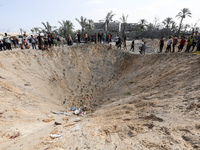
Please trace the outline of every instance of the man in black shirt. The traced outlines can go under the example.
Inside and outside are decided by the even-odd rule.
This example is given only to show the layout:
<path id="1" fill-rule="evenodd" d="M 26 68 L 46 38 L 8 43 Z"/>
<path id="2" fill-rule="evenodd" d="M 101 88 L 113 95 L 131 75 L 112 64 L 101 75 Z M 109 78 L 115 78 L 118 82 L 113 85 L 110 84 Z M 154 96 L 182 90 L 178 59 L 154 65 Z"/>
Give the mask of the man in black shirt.
<path id="1" fill-rule="evenodd" d="M 134 38 L 131 45 L 131 47 L 130 52 L 133 48 L 133 53 L 134 51 Z"/>
<path id="2" fill-rule="evenodd" d="M 160 53 L 162 53 L 163 48 L 164 44 L 164 40 L 163 37 L 161 37 L 160 42 Z"/>
<path id="3" fill-rule="evenodd" d="M 78 37 L 78 43 L 80 43 L 80 36 L 81 36 L 79 31 L 77 35 Z"/>

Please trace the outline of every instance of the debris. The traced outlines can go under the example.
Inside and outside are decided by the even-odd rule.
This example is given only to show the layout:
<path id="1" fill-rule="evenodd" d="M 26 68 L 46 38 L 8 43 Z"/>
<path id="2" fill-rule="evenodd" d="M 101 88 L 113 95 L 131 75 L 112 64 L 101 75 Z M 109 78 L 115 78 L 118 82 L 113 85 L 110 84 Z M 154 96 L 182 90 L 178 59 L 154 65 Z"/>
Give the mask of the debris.
<path id="1" fill-rule="evenodd" d="M 77 118 L 73 121 L 75 122 L 79 122 L 80 120 L 80 118 Z"/>
<path id="2" fill-rule="evenodd" d="M 54 121 L 54 117 L 50 118 L 52 119 L 46 119 L 42 120 L 42 121 L 47 123 L 52 121 L 53 119 Z"/>
<path id="3" fill-rule="evenodd" d="M 64 125 L 64 127 L 66 127 L 71 126 L 76 124 L 73 123 L 68 124 Z"/>
<path id="4" fill-rule="evenodd" d="M 0 111 L 0 114 L 3 114 L 4 112 L 5 111 Z"/>
<path id="5" fill-rule="evenodd" d="M 192 54 L 195 54 L 200 55 L 200 52 L 197 51 Z"/>
<path id="6" fill-rule="evenodd" d="M 73 128 L 70 132 L 70 133 L 73 132 L 77 131 L 81 129 L 81 128 L 77 123 L 76 127 Z"/>
<path id="7" fill-rule="evenodd" d="M 62 135 L 52 134 L 49 136 L 53 139 L 62 137 Z"/>
<path id="8" fill-rule="evenodd" d="M 63 106 L 66 102 L 66 97 L 63 102 Z"/>
<path id="9" fill-rule="evenodd" d="M 76 115 L 80 114 L 80 108 L 76 110 L 75 110 L 74 114 Z"/>
<path id="10" fill-rule="evenodd" d="M 43 141 L 44 144 L 49 144 L 53 143 L 53 141 Z"/>
<path id="11" fill-rule="evenodd" d="M 24 86 L 31 86 L 31 84 L 24 84 Z"/>
<path id="12" fill-rule="evenodd" d="M 75 111 L 76 109 L 76 107 L 71 108 L 71 111 Z"/>
<path id="13" fill-rule="evenodd" d="M 10 137 L 10 139 L 13 139 L 21 135 L 20 134 L 19 131 L 17 134 Z"/>
<path id="14" fill-rule="evenodd" d="M 48 150 L 50 148 L 48 147 L 43 150 Z"/>
<path id="15" fill-rule="evenodd" d="M 57 125 L 62 125 L 62 123 L 55 122 L 54 124 Z"/>
<path id="16" fill-rule="evenodd" d="M 71 115 L 65 112 L 60 112 L 58 113 L 51 111 L 51 113 L 60 115 L 64 115 L 71 116 Z"/>
<path id="17" fill-rule="evenodd" d="M 87 106 L 85 105 L 84 104 L 83 111 L 86 111 L 87 110 Z"/>

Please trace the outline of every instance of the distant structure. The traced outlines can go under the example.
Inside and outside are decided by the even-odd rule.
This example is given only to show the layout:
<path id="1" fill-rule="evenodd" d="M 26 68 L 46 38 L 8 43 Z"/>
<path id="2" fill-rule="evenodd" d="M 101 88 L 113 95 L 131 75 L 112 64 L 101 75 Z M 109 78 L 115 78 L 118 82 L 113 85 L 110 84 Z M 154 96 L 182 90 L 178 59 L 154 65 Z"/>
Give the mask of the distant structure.
<path id="1" fill-rule="evenodd" d="M 127 23 L 126 26 L 126 32 L 131 32 L 136 30 L 138 26 L 138 24 L 136 23 Z M 125 28 L 124 27 L 124 23 L 121 23 L 121 29 Z"/>
<path id="2" fill-rule="evenodd" d="M 119 21 L 113 21 L 115 22 L 110 22 L 108 25 L 108 32 L 112 33 L 113 34 L 121 34 L 122 36 L 122 31 L 124 27 L 124 23 L 120 23 Z M 136 23 L 127 23 L 126 26 L 126 33 L 125 31 L 126 36 L 132 38 L 138 27 L 138 24 Z M 94 29 L 96 33 L 99 32 L 105 32 L 105 25 L 103 21 L 101 20 L 98 22 L 94 23 Z"/>
<path id="3" fill-rule="evenodd" d="M 126 26 L 125 34 L 127 38 L 128 39 L 132 39 L 136 37 L 137 36 L 136 32 L 138 28 L 138 24 L 136 23 L 127 23 Z M 124 27 L 124 25 L 126 24 L 122 23 L 121 24 L 121 35 L 124 35 L 122 34 Z"/>
<path id="4" fill-rule="evenodd" d="M 113 21 L 115 22 L 110 22 L 108 25 L 108 32 L 119 33 L 120 29 L 120 24 L 122 24 L 118 21 Z M 94 28 L 95 32 L 105 32 L 105 26 L 104 22 L 100 20 L 97 24 L 97 22 L 95 23 L 94 24 Z"/>
<path id="5" fill-rule="evenodd" d="M 98 22 L 100 23 L 94 23 L 94 28 L 95 32 L 103 32 L 105 30 L 104 23 L 102 22 Z"/>

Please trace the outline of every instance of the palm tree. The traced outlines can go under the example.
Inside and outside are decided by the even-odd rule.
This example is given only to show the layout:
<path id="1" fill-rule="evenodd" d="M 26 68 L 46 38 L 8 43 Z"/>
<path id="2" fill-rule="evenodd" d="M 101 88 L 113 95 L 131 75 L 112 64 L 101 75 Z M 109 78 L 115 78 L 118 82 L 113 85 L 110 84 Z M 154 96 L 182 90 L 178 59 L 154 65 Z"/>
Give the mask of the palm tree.
<path id="1" fill-rule="evenodd" d="M 144 19 L 142 19 L 139 21 L 139 25 L 141 29 L 141 31 L 144 31 L 146 25 L 147 27 L 148 25 L 147 26 L 148 22 Z"/>
<path id="2" fill-rule="evenodd" d="M 82 29 L 80 30 L 82 30 L 82 34 L 83 34 L 86 28 L 87 24 L 87 19 L 82 16 L 81 16 L 80 20 L 76 18 L 76 19 L 80 25 Z"/>
<path id="3" fill-rule="evenodd" d="M 34 33 L 34 28 L 30 29 L 33 35 Z"/>
<path id="4" fill-rule="evenodd" d="M 39 33 L 39 28 L 37 27 L 35 27 L 33 28 L 36 34 Z"/>
<path id="5" fill-rule="evenodd" d="M 183 25 L 184 30 L 184 34 L 186 32 L 187 28 L 190 28 L 190 25 L 188 24 L 184 24 L 186 25 Z"/>
<path id="6" fill-rule="evenodd" d="M 58 21 L 61 25 L 61 27 L 59 29 L 60 34 L 66 38 L 67 34 L 70 34 L 74 31 L 72 31 L 74 28 L 73 23 L 71 21 L 67 20 L 66 21 L 62 20 L 62 22 Z"/>
<path id="7" fill-rule="evenodd" d="M 121 18 L 120 16 L 120 20 L 121 20 L 123 24 L 122 35 L 124 38 L 126 30 L 127 22 L 128 15 L 125 17 L 124 13 Z"/>
<path id="8" fill-rule="evenodd" d="M 174 22 L 173 21 L 171 17 L 167 17 L 162 23 L 164 24 L 167 29 L 169 29 L 170 25 Z"/>
<path id="9" fill-rule="evenodd" d="M 104 21 L 104 25 L 106 33 L 107 35 L 108 29 L 108 25 L 111 20 L 112 22 L 112 18 L 113 18 L 115 14 L 114 15 L 112 10 L 109 12 L 108 12 Z"/>
<path id="10" fill-rule="evenodd" d="M 45 28 L 43 30 L 47 33 L 52 33 L 53 29 L 57 27 L 56 26 L 52 26 L 48 23 L 50 22 L 46 22 L 46 25 L 43 21 L 42 23 Z"/>
<path id="11" fill-rule="evenodd" d="M 190 10 L 188 9 L 190 8 L 184 8 L 175 16 L 179 19 L 180 17 L 181 19 L 178 31 L 177 36 L 179 36 L 181 27 L 182 25 L 183 20 L 186 16 L 191 17 L 191 13 L 192 14 Z"/>
<path id="12" fill-rule="evenodd" d="M 20 30 L 21 36 L 23 32 L 23 29 L 21 27 Z"/>
<path id="13" fill-rule="evenodd" d="M 173 33 L 177 32 L 178 31 L 178 27 L 176 23 L 177 22 L 172 21 L 171 30 Z"/>
<path id="14" fill-rule="evenodd" d="M 192 29 L 193 34 L 195 29 L 195 27 L 197 32 L 199 30 L 197 29 L 198 27 L 196 29 L 196 26 L 197 24 L 200 20 L 200 18 L 194 25 Z"/>
<path id="15" fill-rule="evenodd" d="M 94 21 L 92 19 L 88 19 L 87 21 L 86 28 L 88 31 L 95 29 L 94 28 Z"/>

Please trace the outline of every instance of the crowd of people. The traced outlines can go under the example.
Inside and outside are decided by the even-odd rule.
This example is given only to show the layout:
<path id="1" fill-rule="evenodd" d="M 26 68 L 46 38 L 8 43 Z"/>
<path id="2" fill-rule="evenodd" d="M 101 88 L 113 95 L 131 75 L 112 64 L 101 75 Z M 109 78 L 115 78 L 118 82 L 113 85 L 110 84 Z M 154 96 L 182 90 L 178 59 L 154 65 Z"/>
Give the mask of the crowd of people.
<path id="1" fill-rule="evenodd" d="M 182 52 L 185 46 L 185 50 L 183 51 L 187 52 L 200 51 L 200 32 L 199 34 L 197 30 L 196 32 L 191 34 L 187 40 L 185 37 L 186 36 L 181 36 L 181 39 L 179 40 L 176 35 L 174 37 L 170 36 L 169 35 L 169 39 L 167 43 L 166 53 L 171 52 L 173 53 L 176 52 L 176 47 L 178 48 L 177 52 Z M 160 40 L 160 53 L 162 53 L 164 45 L 164 41 L 163 36 Z"/>
<path id="2" fill-rule="evenodd" d="M 1 41 L 0 39 L 0 50 L 12 50 L 12 44 L 15 49 L 18 45 L 19 45 L 21 49 L 29 49 L 32 45 L 32 49 L 36 49 L 47 50 L 53 46 L 63 47 L 65 42 L 69 46 L 74 44 L 75 41 L 77 43 L 75 44 L 86 43 L 104 43 L 110 44 L 110 49 L 111 47 L 110 41 L 111 42 L 116 42 L 115 46 L 118 48 L 127 50 L 127 46 L 126 43 L 127 39 L 126 36 L 123 36 L 123 40 L 118 34 L 113 38 L 111 33 L 106 34 L 104 33 L 98 32 L 98 34 L 93 34 L 89 35 L 86 31 L 86 33 L 82 35 L 79 33 L 75 34 L 74 39 L 70 34 L 65 37 L 65 38 L 61 36 L 54 36 L 51 34 L 44 34 L 42 37 L 41 35 L 35 36 L 31 35 L 30 37 L 21 39 L 20 43 L 18 38 L 16 38 L 8 37 L 7 33 L 5 33 L 5 35 Z M 184 46 L 185 48 L 185 52 L 189 52 L 195 50 L 200 51 L 200 33 L 197 31 L 194 33 L 187 39 L 183 36 L 182 35 L 180 41 L 176 35 L 174 37 L 170 36 L 168 41 L 166 45 L 166 53 L 171 52 L 176 52 L 176 47 L 178 48 L 177 52 L 179 52 L 183 51 Z M 139 51 L 141 54 L 145 54 L 146 47 L 146 43 L 143 39 L 139 47 Z M 163 48 L 165 44 L 165 42 L 163 36 L 160 40 L 159 45 L 160 51 L 158 52 L 162 53 L 163 52 Z M 130 51 L 134 52 L 135 44 L 135 40 L 133 39 L 130 46 Z"/>

